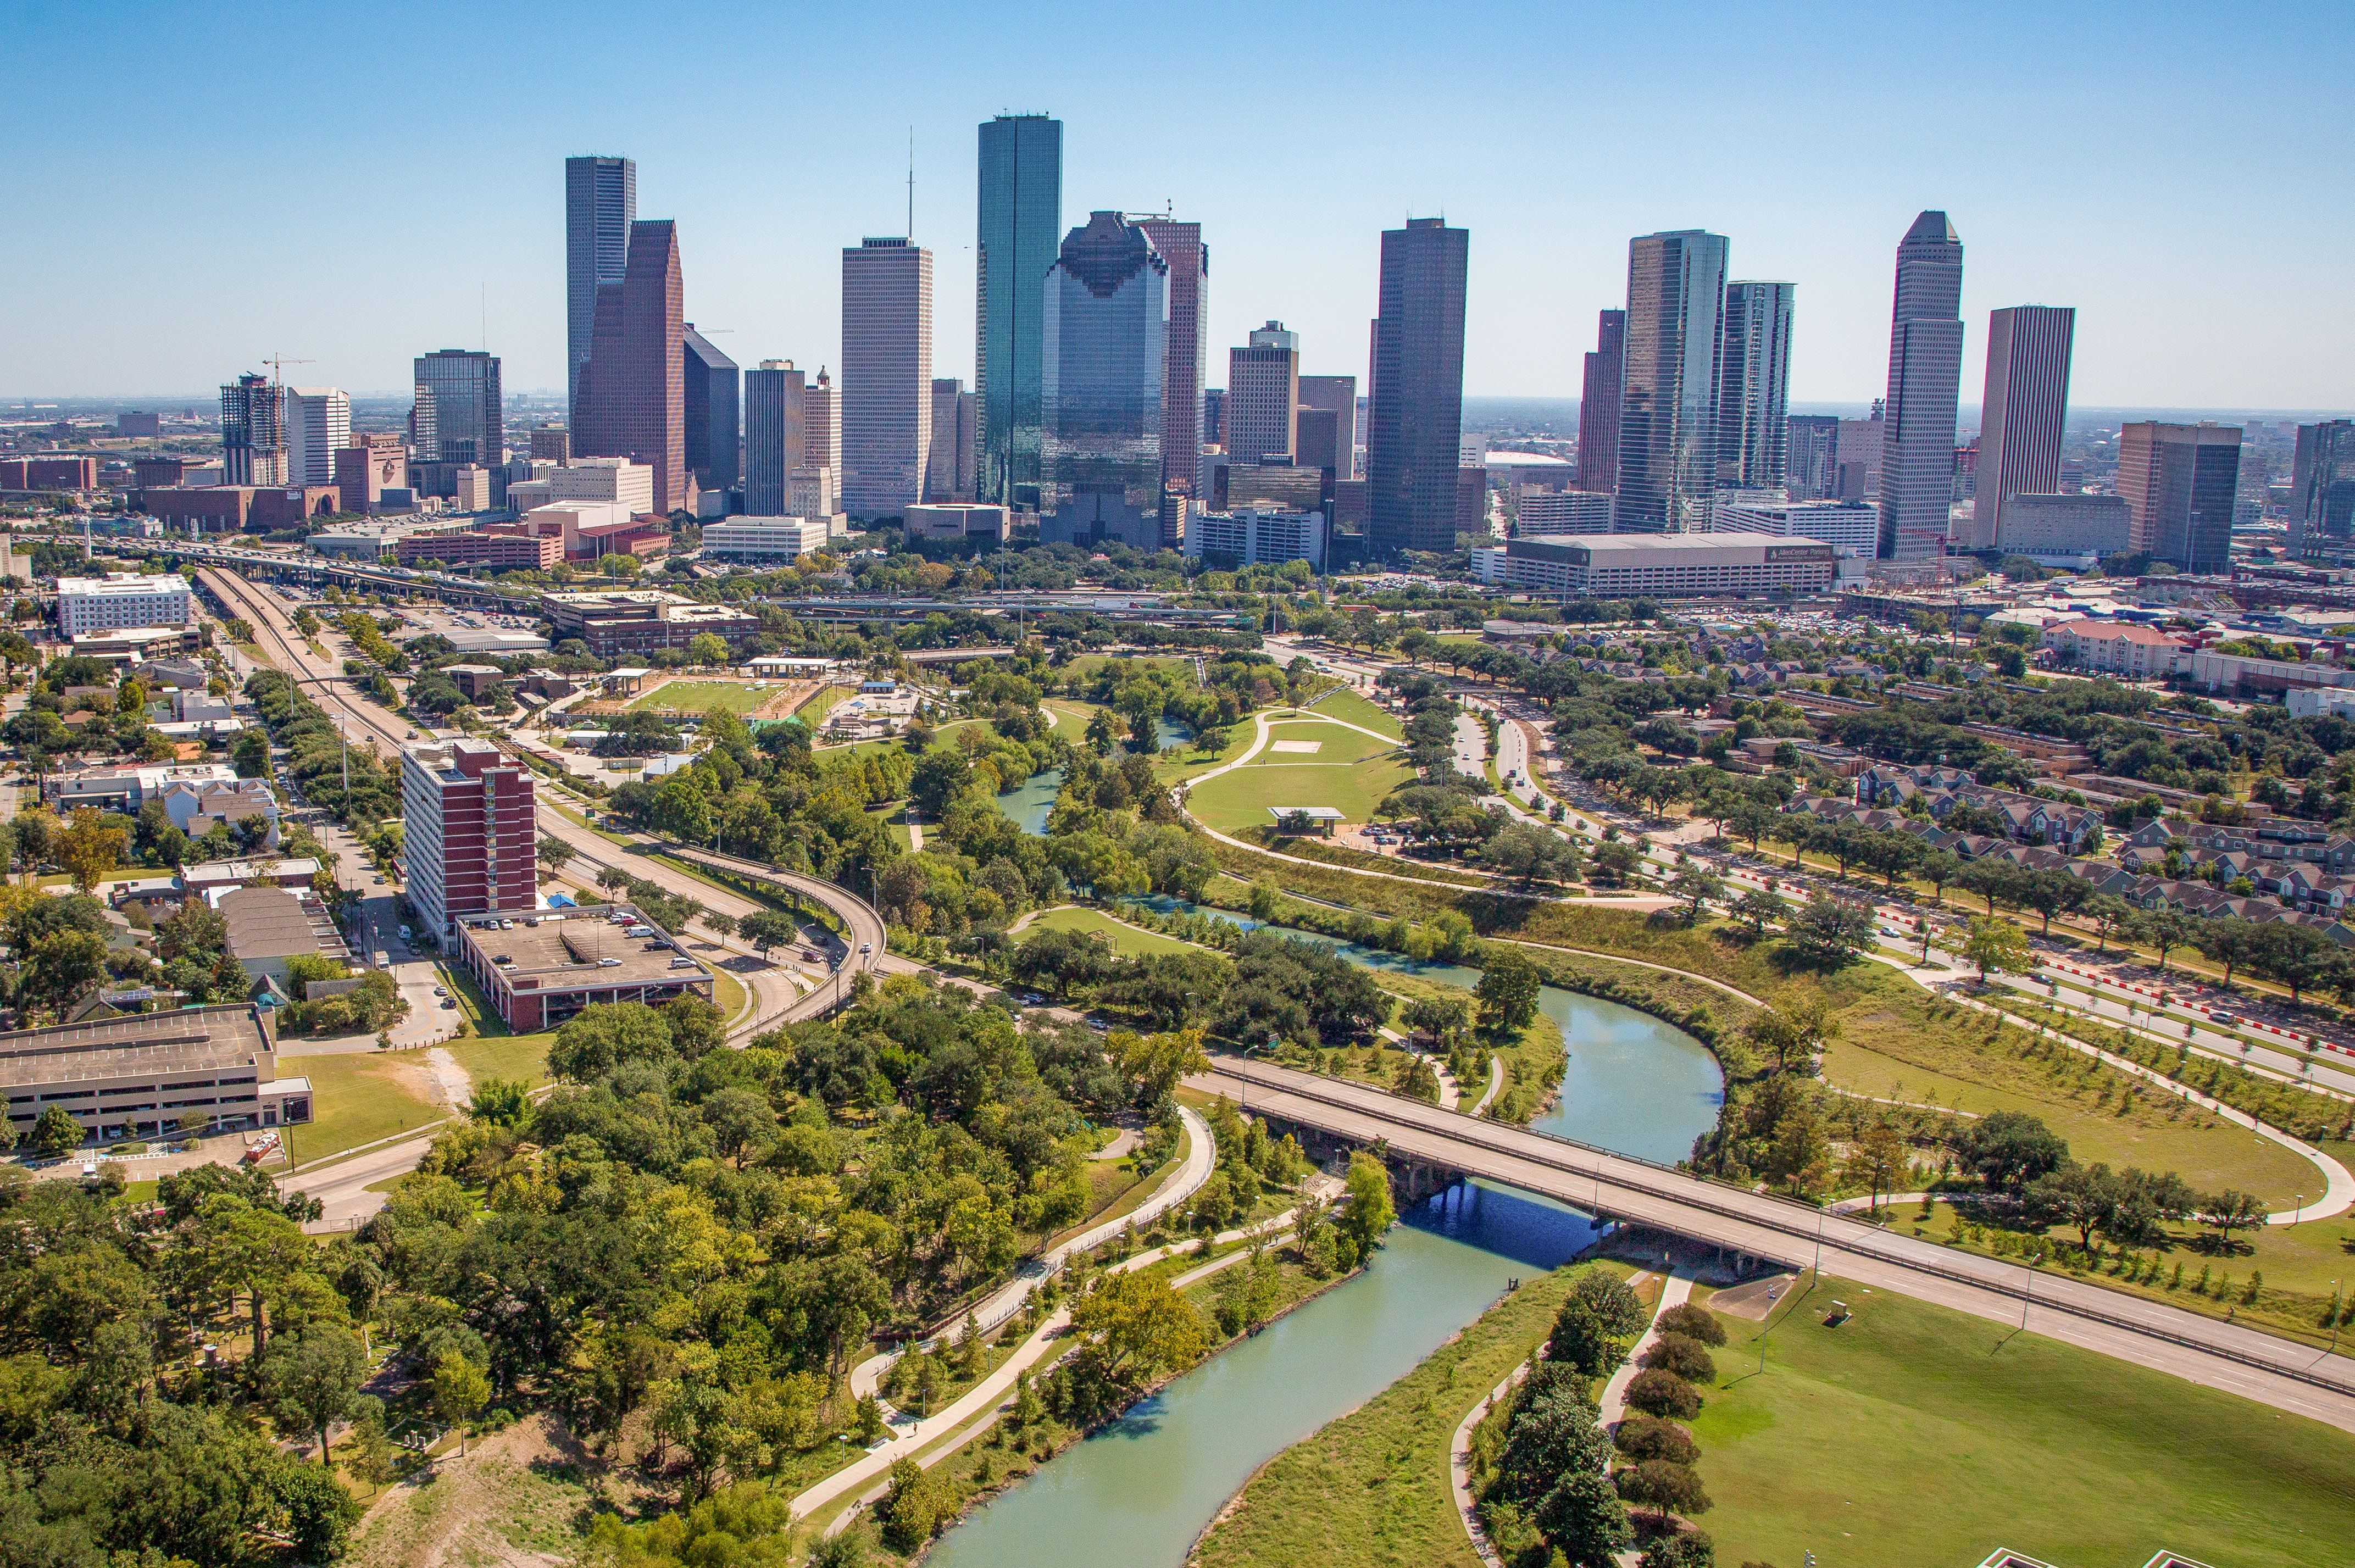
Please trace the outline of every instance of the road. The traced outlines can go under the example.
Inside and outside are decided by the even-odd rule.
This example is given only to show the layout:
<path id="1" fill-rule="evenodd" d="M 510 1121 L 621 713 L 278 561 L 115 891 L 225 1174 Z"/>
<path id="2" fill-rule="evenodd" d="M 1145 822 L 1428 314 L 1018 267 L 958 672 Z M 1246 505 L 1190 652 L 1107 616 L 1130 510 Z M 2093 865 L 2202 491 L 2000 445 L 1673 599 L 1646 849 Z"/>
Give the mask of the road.
<path id="1" fill-rule="evenodd" d="M 1477 1122 L 1373 1088 L 1222 1057 L 1188 1086 L 1233 1097 L 1254 1112 L 1363 1144 L 1383 1139 L 1395 1157 L 1496 1181 L 1762 1259 L 1828 1273 L 2018 1328 L 2024 1318 L 2041 1334 L 2355 1431 L 2355 1358 L 2320 1355 L 2308 1347 L 2074 1280 L 1952 1250 L 1785 1200 L 1712 1183 L 1691 1175 L 1499 1123 Z"/>

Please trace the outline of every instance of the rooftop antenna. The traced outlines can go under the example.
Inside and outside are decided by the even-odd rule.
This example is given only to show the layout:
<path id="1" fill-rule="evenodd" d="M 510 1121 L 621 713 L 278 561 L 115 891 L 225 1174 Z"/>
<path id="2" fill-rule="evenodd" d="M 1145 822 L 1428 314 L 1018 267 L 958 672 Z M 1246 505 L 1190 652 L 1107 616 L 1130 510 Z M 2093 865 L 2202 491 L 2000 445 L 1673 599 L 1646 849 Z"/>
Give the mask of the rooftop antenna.
<path id="1" fill-rule="evenodd" d="M 907 235 L 912 242 L 912 214 L 914 180 L 913 159 L 913 133 L 911 124 L 909 133 L 909 162 L 907 181 L 908 199 Z"/>

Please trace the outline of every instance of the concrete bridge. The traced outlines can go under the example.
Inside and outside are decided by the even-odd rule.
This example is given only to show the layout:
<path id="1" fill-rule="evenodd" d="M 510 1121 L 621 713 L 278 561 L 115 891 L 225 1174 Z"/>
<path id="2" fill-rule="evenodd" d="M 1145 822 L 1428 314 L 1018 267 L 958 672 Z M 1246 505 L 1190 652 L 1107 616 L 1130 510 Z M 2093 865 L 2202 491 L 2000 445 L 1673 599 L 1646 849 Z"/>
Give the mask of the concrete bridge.
<path id="1" fill-rule="evenodd" d="M 1539 1194 L 1583 1211 L 1644 1225 L 1747 1256 L 1828 1273 L 2066 1341 L 2355 1431 L 2355 1360 L 2058 1275 L 1964 1253 L 1822 1210 L 1502 1123 L 1476 1119 L 1364 1085 L 1231 1057 L 1220 1057 L 1188 1086 L 1230 1098 L 1249 1112 L 1351 1147 L 1381 1144 L 1405 1197 L 1421 1197 L 1443 1184 L 1432 1173 L 1486 1180 Z"/>

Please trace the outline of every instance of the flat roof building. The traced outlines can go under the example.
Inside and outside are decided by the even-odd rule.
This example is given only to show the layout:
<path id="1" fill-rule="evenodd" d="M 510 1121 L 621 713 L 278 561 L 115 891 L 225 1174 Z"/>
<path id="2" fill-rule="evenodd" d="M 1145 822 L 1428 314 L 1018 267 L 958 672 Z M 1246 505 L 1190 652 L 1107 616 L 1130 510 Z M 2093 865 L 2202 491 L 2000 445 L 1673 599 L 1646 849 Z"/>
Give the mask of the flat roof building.
<path id="1" fill-rule="evenodd" d="M 244 885 L 218 893 L 212 901 L 227 925 L 228 949 L 251 978 L 267 979 L 281 996 L 298 1001 L 288 990 L 288 962 L 295 956 L 315 956 L 347 965 L 353 960 L 330 912 L 309 891 L 266 885 Z"/>
<path id="2" fill-rule="evenodd" d="M 926 504 L 910 507 L 903 520 L 906 535 L 911 539 L 953 539 L 980 537 L 1005 542 L 1011 525 L 1007 507 L 986 504 Z"/>
<path id="3" fill-rule="evenodd" d="M 2131 549 L 2132 519 L 2130 504 L 2120 496 L 2014 494 L 2002 498 L 1993 546 L 2004 553 L 2031 556 L 2063 555 L 2078 558 L 2124 552 Z"/>
<path id="4" fill-rule="evenodd" d="M 556 912 L 463 918 L 456 924 L 459 956 L 510 1029 L 520 1034 L 553 1029 L 590 1005 L 630 1002 L 655 1006 L 691 994 L 710 1001 L 714 987 L 712 974 L 632 906 L 618 905 Z"/>
<path id="5" fill-rule="evenodd" d="M 422 937 L 438 944 L 461 915 L 532 911 L 538 899 L 533 775 L 488 741 L 459 739 L 407 748 L 402 753 L 402 864 L 405 885 L 422 922 Z"/>
<path id="6" fill-rule="evenodd" d="M 1840 555 L 1873 560 L 1879 545 L 1879 507 L 1871 502 L 1842 500 L 1791 500 L 1781 490 L 1757 491 L 1722 490 L 1712 498 L 1710 532 L 1719 535 L 1744 533 L 1820 539 L 1833 545 Z"/>
<path id="7" fill-rule="evenodd" d="M 1792 540 L 1763 533 L 1710 533 L 1703 534 L 1593 536 L 1563 540 L 1512 539 L 1502 548 L 1474 551 L 1475 576 L 1492 584 L 1532 592 L 1577 596 L 1661 598 L 1826 592 L 1836 576 L 1838 556 L 1834 545 L 1813 539 Z"/>
<path id="8" fill-rule="evenodd" d="M 756 617 L 731 605 L 701 603 L 659 589 L 623 589 L 544 593 L 542 607 L 559 639 L 580 636 L 598 658 L 666 646 L 684 647 L 694 636 L 709 631 L 731 641 L 753 635 L 760 627 Z"/>
<path id="9" fill-rule="evenodd" d="M 1613 531 L 1616 498 L 1609 493 L 1588 490 L 1554 491 L 1526 489 L 1519 492 L 1516 503 L 1517 532 L 1523 537 L 1559 535 L 1607 534 Z"/>
<path id="10" fill-rule="evenodd" d="M 186 626 L 194 621 L 193 593 L 187 581 L 180 576 L 111 573 L 101 578 L 61 577 L 58 591 L 58 622 L 60 634 L 69 638 L 83 633 L 137 627 Z"/>
<path id="11" fill-rule="evenodd" d="M 9 1119 L 21 1139 L 42 1112 L 53 1106 L 68 1111 L 84 1129 L 103 1138 L 152 1137 L 192 1125 L 273 1125 L 306 1122 L 312 1117 L 310 1084 L 303 1078 L 280 1080 L 275 1072 L 274 1035 L 265 1016 L 250 1005 L 237 1004 L 126 1016 L 0 1034 L 0 1085 L 5 1085 Z"/>
<path id="12" fill-rule="evenodd" d="M 1197 559 L 1221 558 L 1237 566 L 1271 565 L 1303 560 L 1319 572 L 1325 569 L 1329 534 L 1327 517 L 1319 511 L 1282 511 L 1246 507 L 1231 513 L 1203 513 L 1191 516 L 1183 552 Z"/>
<path id="13" fill-rule="evenodd" d="M 823 548 L 830 536 L 825 517 L 738 517 L 703 526 L 702 550 L 706 560 L 729 562 L 788 561 Z"/>

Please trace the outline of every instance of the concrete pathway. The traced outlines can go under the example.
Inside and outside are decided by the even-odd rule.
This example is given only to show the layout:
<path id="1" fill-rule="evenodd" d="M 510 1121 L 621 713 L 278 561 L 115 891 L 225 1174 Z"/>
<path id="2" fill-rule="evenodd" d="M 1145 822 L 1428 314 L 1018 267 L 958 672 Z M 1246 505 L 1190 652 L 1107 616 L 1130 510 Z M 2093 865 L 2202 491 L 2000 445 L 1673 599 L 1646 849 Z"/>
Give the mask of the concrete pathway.
<path id="1" fill-rule="evenodd" d="M 1657 1327 L 1660 1315 L 1689 1299 L 1695 1275 L 1690 1265 L 1680 1265 L 1663 1281 L 1662 1291 L 1655 1307 L 1652 1321 L 1630 1350 L 1627 1357 L 1606 1383 L 1598 1403 L 1598 1424 L 1610 1430 L 1625 1416 L 1625 1392 L 1639 1369 L 1638 1359 L 1659 1337 Z"/>
<path id="2" fill-rule="evenodd" d="M 1476 1116 L 1480 1115 L 1496 1098 L 1502 1089 L 1504 1081 L 1504 1065 L 1500 1058 L 1492 1055 L 1489 1076 L 1486 1088 L 1480 1098 L 1468 1108 L 1465 1114 Z"/>

